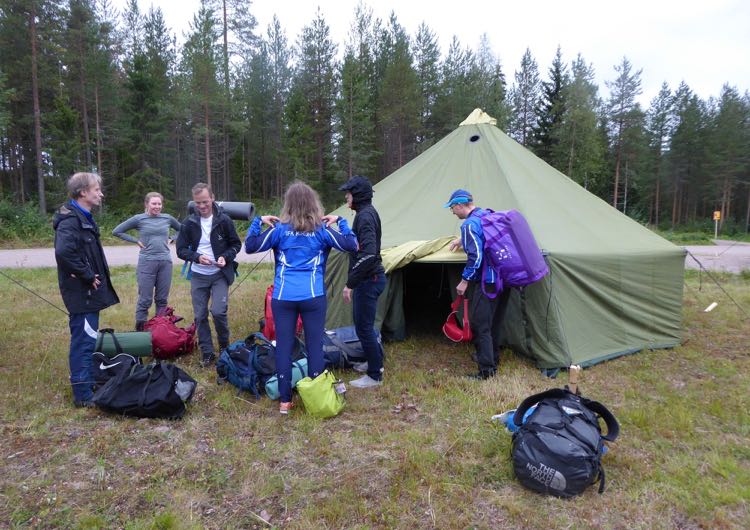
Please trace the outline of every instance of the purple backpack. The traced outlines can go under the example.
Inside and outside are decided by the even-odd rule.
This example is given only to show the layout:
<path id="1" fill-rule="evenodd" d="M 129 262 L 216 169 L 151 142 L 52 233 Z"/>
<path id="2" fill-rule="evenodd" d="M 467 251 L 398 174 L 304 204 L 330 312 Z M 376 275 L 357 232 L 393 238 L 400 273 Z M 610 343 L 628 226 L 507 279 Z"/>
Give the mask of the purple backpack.
<path id="1" fill-rule="evenodd" d="M 494 299 L 506 286 L 521 287 L 534 283 L 544 277 L 549 271 L 548 267 L 527 222 L 521 213 L 516 210 L 495 212 L 486 208 L 486 214 L 481 219 L 481 226 L 485 240 L 484 249 L 484 259 L 482 289 L 487 296 Z M 485 285 L 488 267 L 494 271 L 496 278 L 495 293 L 487 292 Z"/>

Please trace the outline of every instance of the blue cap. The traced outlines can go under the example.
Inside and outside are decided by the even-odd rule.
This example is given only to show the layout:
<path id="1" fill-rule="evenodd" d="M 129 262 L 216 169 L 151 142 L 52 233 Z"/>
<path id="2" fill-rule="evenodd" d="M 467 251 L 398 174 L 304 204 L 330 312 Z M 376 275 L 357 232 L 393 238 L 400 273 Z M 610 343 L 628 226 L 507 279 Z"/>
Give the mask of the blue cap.
<path id="1" fill-rule="evenodd" d="M 462 189 L 457 189 L 452 193 L 448 202 L 443 207 L 448 208 L 456 204 L 469 203 L 473 202 L 473 198 L 470 192 Z"/>

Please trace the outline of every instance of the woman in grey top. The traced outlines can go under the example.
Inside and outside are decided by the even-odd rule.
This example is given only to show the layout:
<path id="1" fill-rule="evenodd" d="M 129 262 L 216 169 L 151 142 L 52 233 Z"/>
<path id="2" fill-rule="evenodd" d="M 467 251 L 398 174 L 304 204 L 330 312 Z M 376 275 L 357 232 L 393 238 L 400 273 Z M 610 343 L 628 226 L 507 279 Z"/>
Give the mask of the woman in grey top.
<path id="1" fill-rule="evenodd" d="M 138 289 L 138 298 L 135 315 L 136 331 L 142 331 L 145 323 L 148 319 L 148 310 L 154 300 L 157 314 L 166 307 L 172 278 L 172 261 L 168 243 L 177 239 L 177 234 L 170 237 L 170 227 L 179 233 L 181 224 L 171 215 L 161 213 L 163 205 L 163 196 L 157 192 L 149 192 L 145 197 L 145 213 L 136 215 L 117 226 L 112 234 L 128 242 L 136 243 L 141 249 L 136 270 Z M 135 238 L 125 232 L 137 229 L 139 238 Z"/>

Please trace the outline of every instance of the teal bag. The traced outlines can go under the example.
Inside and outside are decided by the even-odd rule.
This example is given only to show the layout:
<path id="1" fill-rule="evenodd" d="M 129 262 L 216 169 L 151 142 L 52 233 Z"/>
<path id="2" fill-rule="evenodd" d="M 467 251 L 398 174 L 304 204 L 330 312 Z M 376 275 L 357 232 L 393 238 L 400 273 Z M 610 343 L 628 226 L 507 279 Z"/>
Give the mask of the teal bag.
<path id="1" fill-rule="evenodd" d="M 294 388 L 301 379 L 307 377 L 307 358 L 302 358 L 292 363 L 292 388 Z M 268 379 L 265 385 L 265 390 L 266 394 L 270 399 L 275 400 L 279 399 L 280 395 L 278 387 L 278 376 L 275 374 Z"/>

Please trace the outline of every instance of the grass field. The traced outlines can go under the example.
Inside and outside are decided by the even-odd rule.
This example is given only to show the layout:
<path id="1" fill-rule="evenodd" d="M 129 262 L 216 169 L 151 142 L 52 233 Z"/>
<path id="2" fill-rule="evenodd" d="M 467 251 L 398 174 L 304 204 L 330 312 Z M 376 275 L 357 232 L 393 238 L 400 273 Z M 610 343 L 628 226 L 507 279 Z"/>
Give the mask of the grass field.
<path id="1" fill-rule="evenodd" d="M 750 320 L 714 285 L 690 272 L 686 277 L 683 345 L 673 350 L 646 351 L 585 369 L 580 383 L 585 394 L 606 404 L 621 421 L 621 436 L 604 458 L 608 488 L 601 497 L 593 487 L 577 499 L 563 500 L 543 497 L 523 489 L 513 478 L 509 458 L 510 435 L 489 421 L 491 415 L 514 407 L 528 394 L 565 383 L 565 373 L 556 380 L 544 379 L 531 363 L 506 351 L 497 378 L 479 383 L 460 377 L 474 369 L 467 347 L 451 345 L 438 334 L 387 344 L 386 384 L 378 390 L 348 390 L 346 411 L 336 418 L 316 421 L 297 407 L 287 419 L 278 415 L 276 402 L 237 394 L 229 385 L 216 386 L 215 372 L 198 367 L 197 354 L 178 362 L 200 382 L 195 398 L 182 421 L 136 420 L 72 407 L 67 364 L 67 316 L 0 276 L 0 317 L 4 323 L 0 364 L 0 527 L 5 528 L 366 528 L 640 528 L 750 528 Z M 272 276 L 264 265 L 232 294 L 229 316 L 234 339 L 257 329 L 264 291 Z M 134 268 L 116 268 L 112 276 L 123 303 L 102 313 L 100 325 L 121 330 L 132 329 L 135 294 Z M 62 308 L 54 270 L 5 271 Z M 719 275 L 722 287 L 748 311 L 750 307 L 750 280 L 739 276 Z M 175 277 L 171 302 L 180 314 L 190 316 L 189 284 Z M 720 303 L 713 312 L 702 312 L 713 300 Z M 346 381 L 355 374 L 341 373 Z"/>

